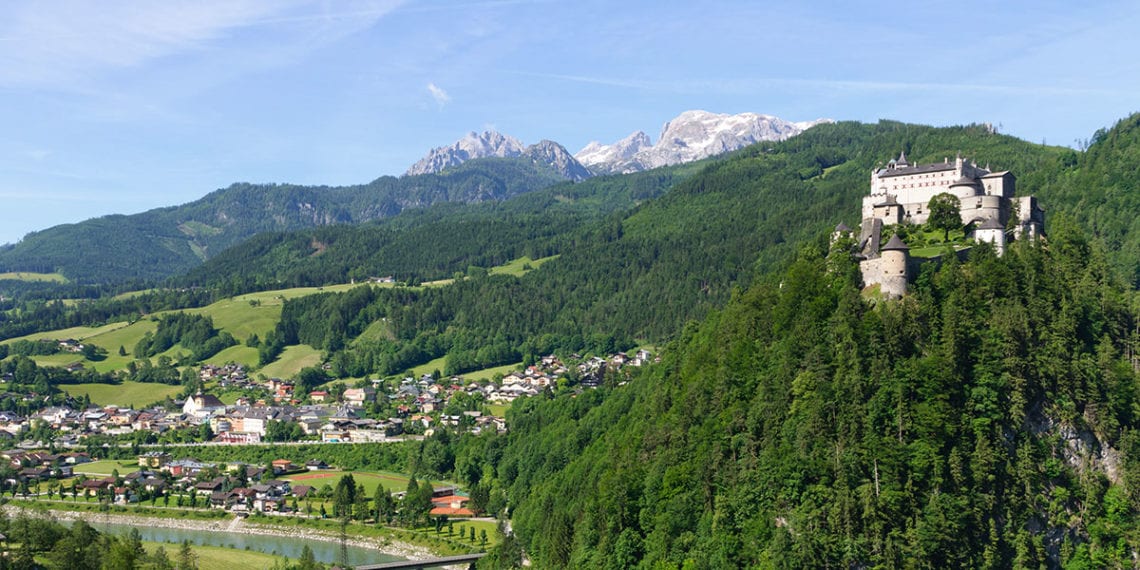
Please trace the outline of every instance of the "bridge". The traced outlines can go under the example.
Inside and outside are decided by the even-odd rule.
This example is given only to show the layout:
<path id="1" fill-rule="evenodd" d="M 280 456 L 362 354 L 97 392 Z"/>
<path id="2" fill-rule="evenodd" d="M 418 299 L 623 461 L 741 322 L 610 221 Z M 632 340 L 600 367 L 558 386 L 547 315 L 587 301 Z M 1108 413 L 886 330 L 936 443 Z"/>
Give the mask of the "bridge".
<path id="1" fill-rule="evenodd" d="M 475 553 L 473 554 L 458 555 L 431 559 L 399 561 L 368 565 L 356 566 L 354 570 L 391 570 L 395 569 L 416 570 L 468 563 L 473 569 L 475 561 L 485 556 L 487 553 Z"/>

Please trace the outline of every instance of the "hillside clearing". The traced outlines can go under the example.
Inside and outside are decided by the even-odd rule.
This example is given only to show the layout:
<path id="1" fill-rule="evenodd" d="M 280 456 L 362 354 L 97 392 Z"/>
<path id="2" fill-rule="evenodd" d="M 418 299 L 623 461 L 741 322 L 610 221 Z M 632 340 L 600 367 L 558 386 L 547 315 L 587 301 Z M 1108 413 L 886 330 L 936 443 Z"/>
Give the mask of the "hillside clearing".
<path id="1" fill-rule="evenodd" d="M 59 387 L 74 397 L 86 394 L 94 404 L 103 405 L 113 405 L 140 408 L 162 400 L 167 397 L 174 397 L 182 391 L 182 387 L 161 384 L 124 381 L 121 385 L 103 384 L 81 384 L 63 385 Z"/>

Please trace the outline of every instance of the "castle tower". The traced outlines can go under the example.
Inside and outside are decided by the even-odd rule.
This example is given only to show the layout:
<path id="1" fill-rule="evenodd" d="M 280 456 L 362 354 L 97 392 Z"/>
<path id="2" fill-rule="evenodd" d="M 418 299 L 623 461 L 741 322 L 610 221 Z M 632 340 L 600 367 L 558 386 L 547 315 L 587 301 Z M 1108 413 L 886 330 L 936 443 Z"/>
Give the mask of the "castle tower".
<path id="1" fill-rule="evenodd" d="M 975 240 L 979 242 L 987 242 L 992 243 L 998 256 L 1003 255 L 1006 243 L 1005 228 L 995 219 L 989 218 L 976 227 L 974 234 Z"/>
<path id="2" fill-rule="evenodd" d="M 841 222 L 835 228 L 832 234 L 831 239 L 831 243 L 833 244 L 842 238 L 846 237 L 850 237 L 852 230 L 845 223 Z"/>
<path id="3" fill-rule="evenodd" d="M 908 270 L 909 256 L 909 248 L 895 233 L 881 249 L 880 268 L 881 274 L 880 289 L 883 295 L 892 298 L 905 295 L 909 278 Z"/>

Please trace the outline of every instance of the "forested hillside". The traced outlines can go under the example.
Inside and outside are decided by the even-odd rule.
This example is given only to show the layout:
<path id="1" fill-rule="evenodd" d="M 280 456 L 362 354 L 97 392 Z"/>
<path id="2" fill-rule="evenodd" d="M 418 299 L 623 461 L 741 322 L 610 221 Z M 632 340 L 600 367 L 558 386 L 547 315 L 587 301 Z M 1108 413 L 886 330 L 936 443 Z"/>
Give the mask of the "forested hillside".
<path id="1" fill-rule="evenodd" d="M 234 292 L 289 286 L 319 286 L 378 276 L 393 276 L 402 281 L 421 281 L 451 277 L 454 272 L 467 270 L 468 266 L 491 267 L 525 255 L 537 259 L 559 251 L 586 226 L 665 193 L 673 185 L 703 168 L 703 163 L 693 163 L 634 175 L 599 177 L 578 183 L 564 183 L 522 194 L 506 200 L 472 204 L 446 203 L 406 211 L 374 224 L 329 226 L 306 231 L 264 233 L 219 254 L 175 281 L 182 285 L 217 287 Z"/>
<path id="2" fill-rule="evenodd" d="M 1140 432 L 1136 432 L 1137 377 L 1130 359 L 1137 339 L 1130 292 L 1114 281 L 1103 252 L 1071 228 L 1056 228 L 1047 245 L 1016 247 L 999 260 L 989 248 L 976 248 L 969 261 L 926 270 L 907 299 L 875 305 L 860 296 L 857 268 L 844 252 L 827 257 L 817 247 L 806 247 L 788 271 L 746 291 L 700 326 L 689 327 L 667 351 L 664 363 L 627 385 L 585 403 L 570 399 L 528 403 L 512 411 L 509 444 L 491 454 L 495 487 L 506 491 L 515 528 L 537 567 L 799 568 L 818 567 L 948 568 L 1129 567 L 1140 544 L 1136 514 L 1140 498 Z"/>
<path id="3" fill-rule="evenodd" d="M 488 159 L 469 162 L 442 173 L 398 178 L 386 176 L 364 185 L 343 187 L 237 184 L 181 206 L 162 208 L 130 216 L 114 215 L 56 227 L 30 234 L 13 247 L 0 250 L 0 271 L 60 272 L 72 280 L 100 283 L 117 283 L 134 279 L 161 279 L 185 272 L 211 256 L 258 233 L 269 231 L 288 231 L 335 224 L 361 223 L 393 216 L 408 208 L 419 208 L 442 202 L 474 203 L 501 200 L 563 181 L 559 174 L 523 159 Z"/>

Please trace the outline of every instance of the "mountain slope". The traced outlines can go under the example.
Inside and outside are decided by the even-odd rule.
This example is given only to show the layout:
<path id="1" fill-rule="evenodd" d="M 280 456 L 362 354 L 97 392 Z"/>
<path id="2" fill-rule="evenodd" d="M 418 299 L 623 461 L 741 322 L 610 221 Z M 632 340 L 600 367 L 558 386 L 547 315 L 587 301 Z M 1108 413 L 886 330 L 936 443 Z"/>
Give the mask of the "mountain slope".
<path id="1" fill-rule="evenodd" d="M 136 278 L 153 279 L 164 278 L 188 270 L 214 254 L 257 233 L 267 231 L 286 231 L 336 224 L 359 223 L 390 217 L 410 208 L 419 208 L 442 202 L 474 203 L 501 200 L 563 181 L 563 175 L 528 158 L 490 158 L 466 163 L 445 173 L 403 177 L 383 177 L 365 185 L 342 187 L 237 184 L 181 206 L 162 208 L 130 216 L 109 216 L 31 233 L 13 247 L 0 252 L 0 271 L 14 270 L 60 272 L 71 279 L 83 282 L 117 282 Z"/>

